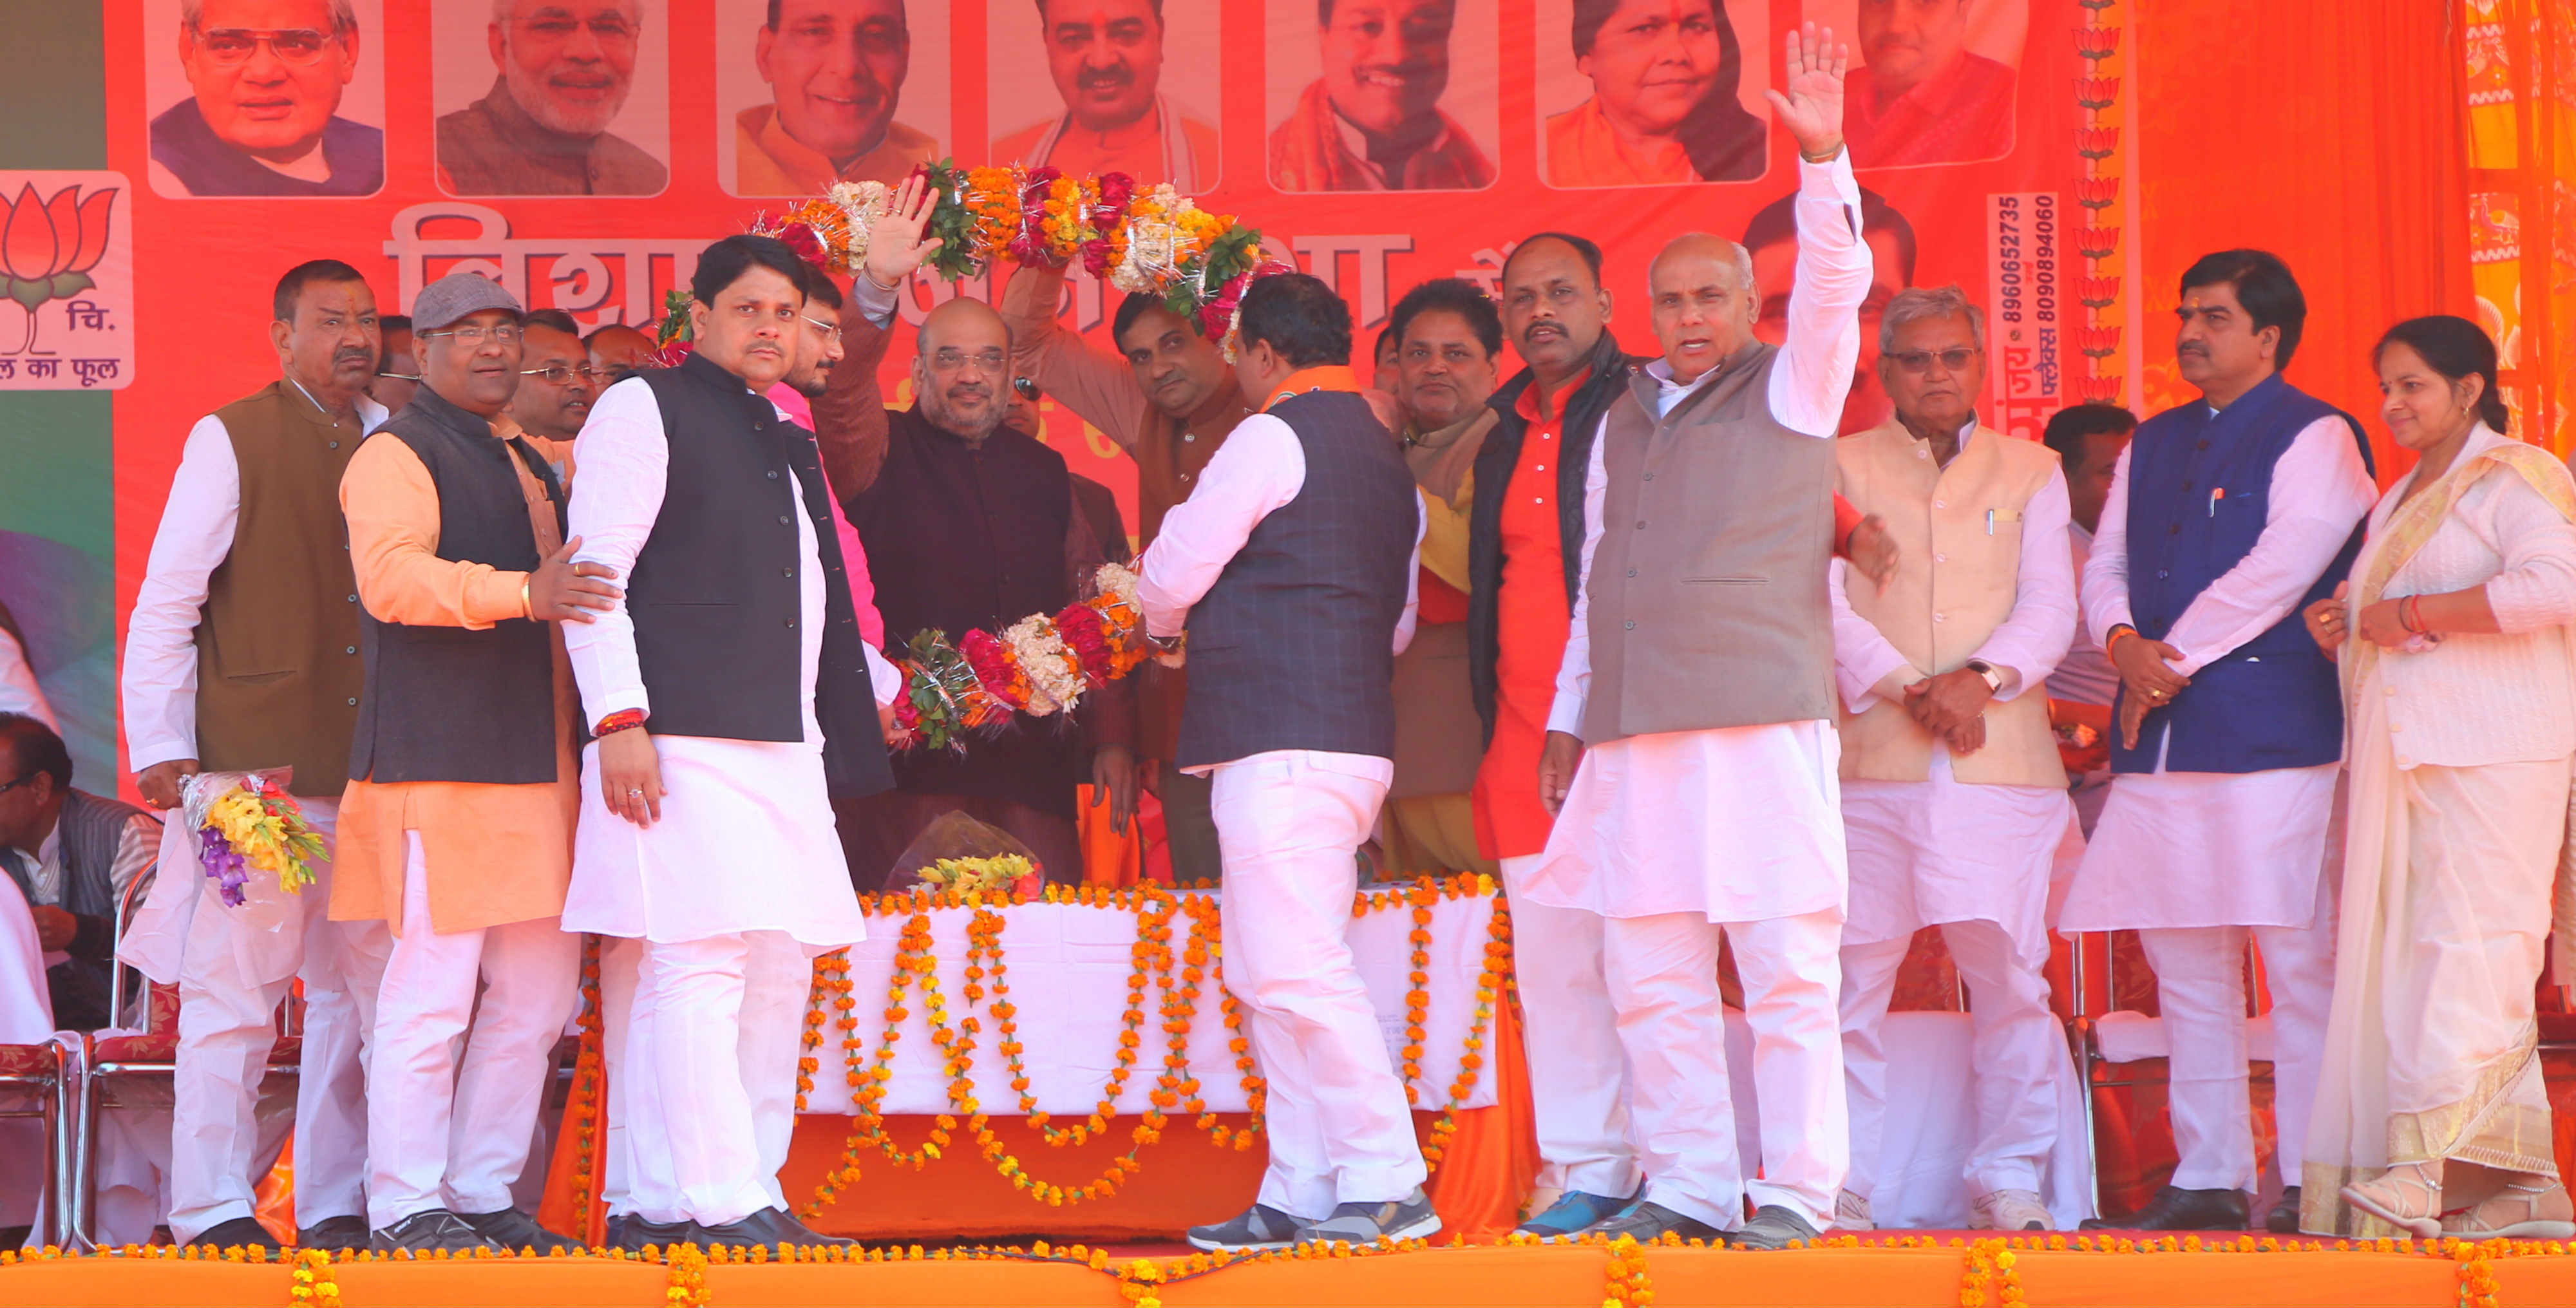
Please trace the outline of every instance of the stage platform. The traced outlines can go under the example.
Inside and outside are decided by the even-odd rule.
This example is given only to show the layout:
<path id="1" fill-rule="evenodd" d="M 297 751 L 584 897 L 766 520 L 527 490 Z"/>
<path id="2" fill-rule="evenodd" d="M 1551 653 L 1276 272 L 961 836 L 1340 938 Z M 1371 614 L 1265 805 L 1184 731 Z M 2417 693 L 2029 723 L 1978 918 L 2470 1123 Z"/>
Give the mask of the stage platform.
<path id="1" fill-rule="evenodd" d="M 1606 1247 L 1472 1246 L 1261 1258 L 1212 1268 L 1206 1258 L 1138 1258 L 1088 1250 L 880 1250 L 855 1265 L 732 1261 L 704 1266 L 582 1256 L 442 1262 L 323 1261 L 301 1298 L 295 1264 L 184 1261 L 160 1252 L 19 1261 L 0 1268 L 0 1300 L 15 1305 L 344 1305 L 348 1308 L 449 1308 L 457 1304 L 632 1305 L 636 1308 L 842 1303 L 1093 1308 L 1363 1304 L 1402 1308 L 1615 1308 L 1790 1304 L 1913 1308 L 2197 1305 L 2203 1308 L 2373 1305 L 2496 1308 L 2576 1303 L 2576 1260 L 2563 1245 L 2391 1245 L 2383 1249 L 2241 1236 L 2146 1247 L 2060 1237 L 2005 1242 L 1960 1235 L 1833 1239 L 1826 1247 L 1770 1253 L 1653 1246 L 1616 1256 Z"/>

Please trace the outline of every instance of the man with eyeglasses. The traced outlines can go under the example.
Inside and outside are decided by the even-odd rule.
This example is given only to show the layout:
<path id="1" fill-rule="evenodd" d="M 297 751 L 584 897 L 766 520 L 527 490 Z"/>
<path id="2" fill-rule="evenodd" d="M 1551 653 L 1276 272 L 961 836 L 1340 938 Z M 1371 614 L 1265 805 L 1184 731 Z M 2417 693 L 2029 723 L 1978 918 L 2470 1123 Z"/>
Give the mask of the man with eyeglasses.
<path id="1" fill-rule="evenodd" d="M 1877 585 L 1837 567 L 1831 589 L 1841 745 L 1840 772 L 1851 885 L 1842 942 L 1841 1025 L 1852 1154 L 1835 1221 L 1843 1229 L 1870 1229 L 1875 1182 L 1888 1175 L 1881 1143 L 1891 1079 L 1883 1028 L 1898 973 L 1918 929 L 1937 925 L 1973 998 L 1976 1135 L 1965 1163 L 1963 1188 L 1937 1207 L 1889 1217 L 1908 1224 L 1955 1225 L 1964 1198 L 1971 1226 L 2013 1232 L 2060 1228 L 2083 1215 L 2073 1194 L 2056 1214 L 2042 1197 L 2061 1140 L 2057 1104 L 2074 1096 L 2064 1037 L 2049 1008 L 2047 902 L 2053 863 L 2072 813 L 2042 685 L 2068 649 L 2076 611 L 2066 483 L 2053 450 L 1982 426 L 1975 411 L 1987 379 L 1985 315 L 1956 287 L 1899 291 L 1882 316 L 1877 374 L 1894 404 L 1894 417 L 1835 446 L 1838 489 L 1858 507 L 1885 520 L 1901 546 L 1894 576 Z"/>
<path id="2" fill-rule="evenodd" d="M 577 321 L 560 309 L 542 309 L 529 312 L 523 322 L 518 386 L 501 418 L 527 436 L 568 486 L 573 443 L 587 418 L 594 397 L 606 382 L 580 339 Z"/>
<path id="3" fill-rule="evenodd" d="M 388 416 L 364 391 L 381 362 L 376 302 L 359 272 L 338 260 L 313 260 L 290 269 L 276 284 L 269 336 L 282 376 L 203 419 L 188 433 L 129 621 L 122 675 L 123 719 L 137 791 L 153 809 L 177 808 L 186 774 L 292 767 L 289 789 L 326 842 L 334 833 L 364 681 L 357 588 L 336 491 L 359 442 Z M 382 924 L 328 921 L 331 868 L 318 862 L 316 883 L 295 894 L 255 875 L 242 889 L 245 903 L 225 904 L 213 879 L 191 874 L 160 878 L 119 946 L 119 958 L 180 992 L 168 1225 L 181 1242 L 276 1245 L 253 1215 L 253 1183 L 271 1164 L 253 1108 L 276 1035 L 275 1010 L 300 978 L 305 1004 L 295 1127 L 296 1204 L 306 1246 L 353 1247 L 367 1240 L 361 1193 L 367 1145 L 361 1057 L 388 941 Z"/>
<path id="4" fill-rule="evenodd" d="M 865 545 L 890 643 L 899 645 L 928 629 L 956 638 L 973 628 L 997 634 L 1030 614 L 1054 614 L 1073 601 L 1103 560 L 1100 544 L 1078 504 L 1064 456 L 1006 423 L 1011 337 L 1001 317 L 983 303 L 959 296 L 933 309 L 920 328 L 912 374 L 917 402 L 909 409 L 888 411 L 881 399 L 876 367 L 891 339 L 897 290 L 939 243 L 920 236 L 936 192 L 918 178 L 906 180 L 878 225 L 842 323 L 847 351 L 814 409 L 831 479 Z M 962 754 L 917 750 L 896 757 L 896 790 L 864 801 L 852 842 L 855 875 L 863 889 L 876 886 L 915 837 L 943 814 L 961 811 L 1024 842 L 1053 882 L 1078 883 L 1084 874 L 1076 808 L 1078 786 L 1087 779 L 1114 798 L 1113 821 L 1123 824 L 1133 808 L 1132 694 L 1125 678 L 1083 695 L 1071 731 L 1047 721 L 1022 721 Z"/>
<path id="5" fill-rule="evenodd" d="M 564 490 L 535 448 L 496 424 L 521 382 L 521 308 L 507 290 L 473 273 L 450 273 L 420 291 L 413 312 L 422 385 L 412 404 L 360 447 L 339 488 L 360 595 L 366 678 L 343 803 L 333 919 L 387 923 L 395 938 L 382 978 L 367 1077 L 370 1150 L 367 1201 L 374 1250 L 423 1253 L 574 1246 L 512 1205 L 511 1189 L 525 1165 L 554 1046 L 578 999 L 579 938 L 559 926 L 570 870 L 578 775 L 571 744 L 580 723 L 557 622 L 587 622 L 619 594 L 605 565 L 571 562 L 579 541 L 564 542 Z"/>
<path id="6" fill-rule="evenodd" d="M 386 315 L 379 319 L 382 348 L 377 374 L 367 387 L 370 396 L 390 414 L 398 413 L 407 405 L 416 391 L 419 380 L 412 344 L 411 319 L 405 315 Z"/>
<path id="7" fill-rule="evenodd" d="M 360 35 L 351 0 L 183 0 L 176 52 L 194 94 L 155 116 L 150 126 L 151 172 L 158 192 L 182 196 L 359 196 L 379 191 L 383 181 L 383 131 L 336 114 L 342 97 L 358 70 Z"/>
<path id="8" fill-rule="evenodd" d="M 754 105 L 737 113 L 734 194 L 819 196 L 837 182 L 874 180 L 892 184 L 942 154 L 937 141 L 928 133 L 896 120 L 911 49 L 905 0 L 768 0 L 764 24 L 755 37 L 754 58 L 760 76 L 772 89 L 773 103 Z"/>
<path id="9" fill-rule="evenodd" d="M 642 36 L 643 0 L 494 0 L 487 41 L 499 74 L 490 92 L 464 109 L 441 116 L 436 123 L 436 158 L 441 187 L 455 195 L 652 195 L 664 189 L 668 174 L 664 163 L 608 129 L 624 107 L 632 88 Z"/>

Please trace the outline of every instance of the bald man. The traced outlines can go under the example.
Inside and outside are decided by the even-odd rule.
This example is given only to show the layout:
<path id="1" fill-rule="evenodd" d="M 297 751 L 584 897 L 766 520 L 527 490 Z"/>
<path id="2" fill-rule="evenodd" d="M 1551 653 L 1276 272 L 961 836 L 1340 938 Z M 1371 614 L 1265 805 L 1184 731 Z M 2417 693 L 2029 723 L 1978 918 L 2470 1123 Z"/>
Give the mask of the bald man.
<path id="1" fill-rule="evenodd" d="M 582 341 L 594 367 L 601 375 L 601 387 L 640 367 L 646 366 L 656 352 L 655 337 L 635 327 L 619 325 L 598 328 Z"/>
<path id="2" fill-rule="evenodd" d="M 1081 594 L 1103 560 L 1101 545 L 1079 508 L 1065 458 L 1008 422 L 1010 335 L 990 306 L 960 296 L 934 308 L 920 329 L 912 372 L 916 403 L 898 412 L 885 409 L 877 371 L 891 337 L 896 291 L 939 243 L 920 239 L 932 196 L 917 178 L 907 182 L 873 236 L 869 256 L 841 319 L 845 356 L 812 406 L 827 473 L 868 555 L 889 646 L 899 647 L 923 630 L 1001 632 L 1027 615 L 1058 612 Z M 1028 720 L 964 753 L 915 751 L 896 757 L 896 790 L 867 798 L 842 828 L 854 877 L 863 891 L 879 887 L 904 849 L 936 818 L 958 810 L 1009 833 L 1030 847 L 1050 881 L 1078 882 L 1083 872 L 1076 822 L 1078 786 L 1096 784 L 1122 829 L 1134 805 L 1133 704 L 1127 681 L 1084 695 L 1071 732 Z"/>
<path id="3" fill-rule="evenodd" d="M 1540 797 L 1558 817 L 1521 893 L 1534 903 L 1601 915 L 1605 979 L 1629 1078 L 1631 1123 L 1647 1177 L 1641 1199 L 1591 1231 L 1649 1242 L 1667 1233 L 1771 1250 L 1831 1225 L 1849 1154 L 1837 1007 L 1846 862 L 1837 777 L 1829 575 L 1835 529 L 1833 440 L 1858 344 L 1858 307 L 1870 284 L 1870 249 L 1859 240 L 1858 197 L 1840 135 L 1845 52 L 1811 25 L 1788 38 L 1785 87 L 1770 98 L 1803 157 L 1788 342 L 1775 348 L 1752 333 L 1761 298 L 1744 248 L 1707 234 L 1673 240 L 1649 269 L 1650 316 L 1663 356 L 1632 374 L 1590 447 L 1582 574 L 1540 768 Z M 1716 972 L 1721 939 L 1732 945 L 1754 1039 L 1760 1158 L 1739 1160 Z"/>

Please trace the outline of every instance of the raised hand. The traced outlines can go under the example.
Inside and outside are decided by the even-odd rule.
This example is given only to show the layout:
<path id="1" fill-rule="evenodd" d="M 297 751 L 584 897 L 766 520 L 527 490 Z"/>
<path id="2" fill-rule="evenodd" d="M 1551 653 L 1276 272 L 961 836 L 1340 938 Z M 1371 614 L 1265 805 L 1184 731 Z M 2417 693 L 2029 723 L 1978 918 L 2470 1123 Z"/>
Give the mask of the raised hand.
<path id="1" fill-rule="evenodd" d="M 1786 35 L 1785 76 L 1782 89 L 1765 91 L 1781 123 L 1791 132 L 1803 155 L 1811 159 L 1825 159 L 1841 148 L 1845 75 L 1849 60 L 1848 48 L 1835 43 L 1830 28 L 1820 30 L 1812 21 Z"/>
<path id="2" fill-rule="evenodd" d="M 915 173 L 881 200 L 873 217 L 864 272 L 871 281 L 883 288 L 897 288 L 945 244 L 941 238 L 921 239 L 940 194 L 925 176 Z"/>

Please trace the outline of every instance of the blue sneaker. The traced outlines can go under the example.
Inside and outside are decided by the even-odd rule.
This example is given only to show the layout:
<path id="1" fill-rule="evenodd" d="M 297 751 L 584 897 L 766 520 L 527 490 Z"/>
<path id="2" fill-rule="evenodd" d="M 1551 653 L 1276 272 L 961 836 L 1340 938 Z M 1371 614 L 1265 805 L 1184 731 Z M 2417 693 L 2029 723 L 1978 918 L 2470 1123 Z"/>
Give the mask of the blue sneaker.
<path id="1" fill-rule="evenodd" d="M 1546 1210 L 1529 1218 L 1515 1228 L 1516 1233 L 1538 1237 L 1543 1242 L 1550 1242 L 1575 1235 L 1616 1215 L 1631 1202 L 1631 1198 L 1611 1197 L 1568 1189 Z"/>

